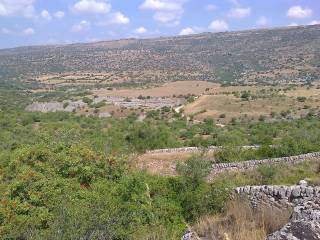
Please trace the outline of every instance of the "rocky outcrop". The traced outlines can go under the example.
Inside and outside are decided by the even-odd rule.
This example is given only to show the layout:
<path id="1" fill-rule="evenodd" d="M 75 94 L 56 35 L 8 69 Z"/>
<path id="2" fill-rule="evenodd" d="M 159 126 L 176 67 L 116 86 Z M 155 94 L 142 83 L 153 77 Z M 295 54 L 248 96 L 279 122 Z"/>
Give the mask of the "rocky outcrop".
<path id="1" fill-rule="evenodd" d="M 316 199 L 312 201 L 307 201 L 298 205 L 295 207 L 289 223 L 287 224 L 278 231 L 268 236 L 266 240 L 294 240 L 298 239 L 305 240 L 303 239 L 310 240 L 320 240 L 320 200 Z"/>
<path id="2" fill-rule="evenodd" d="M 35 112 L 41 112 L 45 113 L 52 112 L 57 112 L 61 111 L 66 112 L 71 112 L 84 107 L 88 105 L 87 104 L 80 100 L 78 101 L 73 101 L 75 102 L 70 101 L 60 102 L 35 102 L 26 107 L 27 112 L 28 111 Z"/>

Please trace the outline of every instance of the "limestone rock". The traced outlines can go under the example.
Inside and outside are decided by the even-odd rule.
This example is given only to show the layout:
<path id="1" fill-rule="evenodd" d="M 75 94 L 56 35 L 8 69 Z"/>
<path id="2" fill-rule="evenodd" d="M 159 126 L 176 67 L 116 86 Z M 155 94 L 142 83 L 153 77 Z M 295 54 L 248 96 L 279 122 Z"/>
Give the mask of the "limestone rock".
<path id="1" fill-rule="evenodd" d="M 309 186 L 308 185 L 308 182 L 305 180 L 300 180 L 298 184 L 299 185 L 305 187 Z"/>
<path id="2" fill-rule="evenodd" d="M 320 222 L 318 221 L 311 221 L 302 220 L 298 221 L 294 221 L 289 223 L 283 227 L 283 228 L 267 237 L 267 240 L 319 240 L 320 238 Z"/>
<path id="3" fill-rule="evenodd" d="M 182 240 L 200 240 L 200 239 L 197 235 L 197 234 L 191 231 L 187 231 L 189 232 L 185 233 L 181 239 Z"/>

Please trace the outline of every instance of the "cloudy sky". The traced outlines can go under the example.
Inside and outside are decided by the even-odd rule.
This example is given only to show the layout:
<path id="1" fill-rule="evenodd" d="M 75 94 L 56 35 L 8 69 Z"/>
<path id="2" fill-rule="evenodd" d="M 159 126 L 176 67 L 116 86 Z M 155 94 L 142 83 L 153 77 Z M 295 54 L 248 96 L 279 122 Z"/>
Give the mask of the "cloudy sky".
<path id="1" fill-rule="evenodd" d="M 202 32 L 212 32 L 231 31 L 247 29 L 286 26 L 316 24 L 320 23 L 320 0 L 0 0 L 0 48 L 29 45 L 83 42 L 135 37 L 144 38 L 160 36 L 192 34 Z"/>

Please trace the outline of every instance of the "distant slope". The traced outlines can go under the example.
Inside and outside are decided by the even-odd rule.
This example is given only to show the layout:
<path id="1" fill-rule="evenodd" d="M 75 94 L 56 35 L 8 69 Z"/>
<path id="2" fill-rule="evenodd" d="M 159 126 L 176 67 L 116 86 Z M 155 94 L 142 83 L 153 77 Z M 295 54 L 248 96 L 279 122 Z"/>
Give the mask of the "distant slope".
<path id="1" fill-rule="evenodd" d="M 54 46 L 25 47 L 0 50 L 0 77 L 5 78 L 19 77 L 25 80 L 40 80 L 39 76 L 48 75 L 46 79 L 57 79 L 65 77 L 69 81 L 77 82 L 77 79 L 68 79 L 68 76 L 79 75 L 78 78 L 89 82 L 112 83 L 121 81 L 134 82 L 165 82 L 179 80 L 204 80 L 216 82 L 267 83 L 306 82 L 320 79 L 320 25 L 283 28 L 265 30 L 254 30 L 237 32 L 215 33 L 206 33 L 195 35 L 141 40 L 133 39 L 115 41 Z"/>

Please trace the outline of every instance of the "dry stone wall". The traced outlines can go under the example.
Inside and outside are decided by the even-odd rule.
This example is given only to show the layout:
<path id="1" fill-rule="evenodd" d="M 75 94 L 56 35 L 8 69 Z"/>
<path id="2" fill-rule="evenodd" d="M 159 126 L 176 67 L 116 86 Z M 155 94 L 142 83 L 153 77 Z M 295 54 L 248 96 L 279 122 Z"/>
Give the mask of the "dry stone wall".
<path id="1" fill-rule="evenodd" d="M 204 148 L 194 147 L 184 147 L 180 148 L 176 148 L 158 149 L 154 150 L 146 151 L 147 154 L 153 154 L 170 153 L 183 153 L 194 152 L 198 152 L 202 150 Z M 204 149 L 210 151 L 214 151 L 219 149 L 219 147 L 215 146 L 210 146 Z"/>
<path id="2" fill-rule="evenodd" d="M 320 187 L 316 187 L 308 186 L 304 182 L 299 185 L 293 186 L 272 186 L 274 185 L 268 186 L 249 186 L 239 187 L 235 189 L 236 193 L 241 196 L 247 196 L 249 200 L 253 207 L 256 207 L 263 204 L 270 206 L 279 208 L 288 207 L 292 207 L 302 203 L 309 200 L 320 198 Z"/>
<path id="3" fill-rule="evenodd" d="M 159 149 L 146 151 L 147 154 L 152 154 L 169 153 L 184 153 L 199 152 L 203 150 L 212 151 L 216 151 L 222 148 L 221 146 L 209 146 L 204 148 L 200 147 L 191 147 L 173 148 Z M 248 146 L 241 146 L 242 149 L 256 149 L 260 147 L 256 145 L 254 145 L 250 146 L 250 145 Z"/>
<path id="4" fill-rule="evenodd" d="M 306 181 L 302 180 L 299 185 L 293 186 L 249 186 L 239 187 L 235 189 L 235 193 L 238 195 L 247 197 L 253 208 L 257 208 L 262 205 L 266 205 L 272 208 L 293 208 L 293 212 L 288 223 L 279 230 L 271 234 L 267 238 L 267 240 L 289 240 L 304 239 L 313 240 L 320 239 L 320 187 L 308 186 Z"/>
<path id="5" fill-rule="evenodd" d="M 316 152 L 314 153 L 310 153 L 294 156 L 285 157 L 279 158 L 275 158 L 259 160 L 252 160 L 240 162 L 227 163 L 213 164 L 212 167 L 211 174 L 209 175 L 215 175 L 219 173 L 221 173 L 233 171 L 243 171 L 247 170 L 254 169 L 262 165 L 284 164 L 295 164 L 307 161 L 319 161 L 320 159 L 320 152 Z"/>

